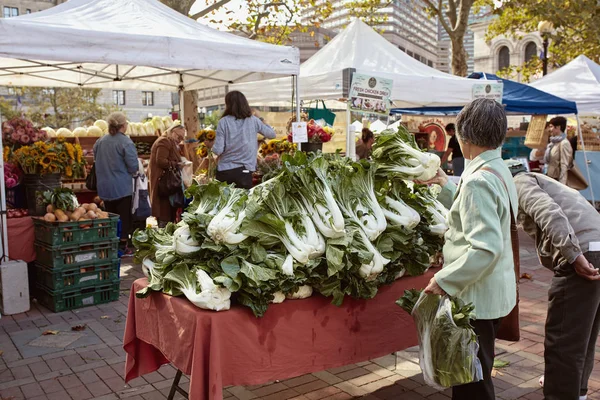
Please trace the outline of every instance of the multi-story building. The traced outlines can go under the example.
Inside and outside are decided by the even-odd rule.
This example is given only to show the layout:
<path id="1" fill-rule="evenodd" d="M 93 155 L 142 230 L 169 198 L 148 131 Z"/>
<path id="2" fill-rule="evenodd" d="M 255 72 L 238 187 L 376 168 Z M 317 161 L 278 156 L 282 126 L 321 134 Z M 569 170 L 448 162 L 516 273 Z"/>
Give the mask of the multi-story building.
<path id="1" fill-rule="evenodd" d="M 476 71 L 488 72 L 495 73 L 510 66 L 521 66 L 542 52 L 542 39 L 538 32 L 528 33 L 521 33 L 518 39 L 501 36 L 496 37 L 489 41 L 484 38 L 491 20 L 482 22 L 471 25 L 471 28 L 474 33 L 474 63 Z M 519 74 L 510 78 L 520 82 L 522 78 Z"/>
<path id="2" fill-rule="evenodd" d="M 385 38 L 412 57 L 431 67 L 435 67 L 437 60 L 438 43 L 437 32 L 437 20 L 429 18 L 420 0 L 407 1 L 403 0 L 393 0 L 388 6 L 376 12 L 387 17 L 386 22 L 375 28 L 381 31 Z M 352 19 L 347 5 L 351 0 L 332 0 L 333 11 L 330 17 L 323 22 L 322 27 L 337 32 L 341 31 Z M 308 24 L 315 12 L 314 8 L 309 7 L 302 12 L 302 22 Z M 328 0 L 318 0 L 317 6 Z"/>
<path id="3" fill-rule="evenodd" d="M 112 104 L 116 105 L 126 113 L 130 121 L 134 122 L 138 122 L 148 117 L 148 114 L 166 116 L 172 110 L 174 102 L 177 102 L 177 95 L 173 100 L 171 92 L 155 91 L 119 90 L 103 89 L 99 98 L 99 102 L 105 104 Z M 41 11 L 65 2 L 68 0 L 0 0 L 0 17 L 9 18 Z M 14 88 L 0 87 L 0 95 L 6 99 L 17 104 L 18 97 Z M 21 101 L 24 105 L 27 99 L 22 99 Z"/>
<path id="4" fill-rule="evenodd" d="M 464 43 L 465 49 L 468 55 L 467 65 L 469 74 L 475 71 L 475 40 L 474 33 L 471 27 L 474 24 L 483 22 L 489 20 L 490 11 L 487 7 L 483 7 L 476 11 L 472 9 L 468 21 L 469 27 L 468 27 L 464 37 Z M 438 38 L 439 42 L 438 47 L 438 69 L 444 72 L 451 73 L 451 61 L 452 47 L 449 35 L 444 28 L 441 23 L 438 22 Z M 443 7 L 446 7 L 446 1 L 444 0 L 444 4 Z"/>

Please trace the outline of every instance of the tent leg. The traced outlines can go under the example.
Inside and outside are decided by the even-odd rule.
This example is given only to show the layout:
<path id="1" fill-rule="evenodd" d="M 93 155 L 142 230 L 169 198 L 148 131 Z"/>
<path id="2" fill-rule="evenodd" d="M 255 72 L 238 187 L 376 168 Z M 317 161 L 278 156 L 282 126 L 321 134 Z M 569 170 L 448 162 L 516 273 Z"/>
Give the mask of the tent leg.
<path id="1" fill-rule="evenodd" d="M 294 82 L 295 102 L 295 107 L 296 121 L 299 122 L 301 121 L 301 110 L 300 106 L 299 85 L 299 76 L 294 74 L 293 78 Z M 298 143 L 298 150 L 302 150 L 302 143 Z"/>
<path id="2" fill-rule="evenodd" d="M 346 157 L 351 158 L 353 161 L 356 157 L 355 146 L 356 145 L 354 136 L 351 129 L 351 114 L 350 103 L 348 100 L 347 104 L 346 117 L 347 132 L 346 141 Z"/>
<path id="3" fill-rule="evenodd" d="M 0 260 L 0 264 L 8 261 L 9 257 L 8 243 L 7 224 L 7 216 L 6 193 L 6 189 L 4 179 L 4 171 L 3 152 L 2 135 L 0 135 L 0 156 L 3 158 L 0 158 L 0 179 L 0 215 L 2 230 L 1 234 L 2 236 L 2 253 L 1 253 L 4 257 Z M 2 121 L 2 114 L 0 110 L 0 126 Z"/>
<path id="4" fill-rule="evenodd" d="M 588 183 L 591 195 L 592 202 L 592 206 L 595 207 L 595 202 L 593 186 L 591 178 L 590 170 L 589 166 L 584 142 L 583 137 L 581 130 L 581 123 L 578 115 L 576 113 L 577 124 L 577 128 L 579 137 L 581 144 L 584 157 L 584 161 L 587 173 Z"/>
<path id="5" fill-rule="evenodd" d="M 185 103 L 184 96 L 184 90 L 181 89 L 178 91 L 179 95 L 179 119 L 183 125 L 185 123 L 184 108 L 184 101 Z"/>

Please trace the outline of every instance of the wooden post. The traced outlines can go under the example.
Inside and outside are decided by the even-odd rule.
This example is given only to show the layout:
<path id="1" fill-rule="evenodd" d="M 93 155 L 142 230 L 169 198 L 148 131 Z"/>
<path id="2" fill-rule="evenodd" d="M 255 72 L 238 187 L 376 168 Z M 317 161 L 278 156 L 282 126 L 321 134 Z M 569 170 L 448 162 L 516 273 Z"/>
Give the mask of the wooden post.
<path id="1" fill-rule="evenodd" d="M 198 107 L 198 92 L 195 90 L 191 91 L 184 91 L 184 105 L 183 112 L 184 120 L 181 120 L 187 131 L 187 138 L 194 138 L 197 134 L 199 130 Z"/>

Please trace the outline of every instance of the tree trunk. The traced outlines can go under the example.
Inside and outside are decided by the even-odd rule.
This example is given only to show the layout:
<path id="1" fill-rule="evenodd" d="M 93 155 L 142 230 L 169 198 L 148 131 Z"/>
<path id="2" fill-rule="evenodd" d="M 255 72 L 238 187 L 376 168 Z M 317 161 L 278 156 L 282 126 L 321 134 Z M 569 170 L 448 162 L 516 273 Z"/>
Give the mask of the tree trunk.
<path id="1" fill-rule="evenodd" d="M 197 0 L 160 0 L 162 3 L 179 12 L 184 15 L 189 16 L 189 13 L 192 6 L 195 2 Z"/>
<path id="2" fill-rule="evenodd" d="M 467 62 L 468 58 L 468 54 L 464 46 L 464 34 L 460 38 L 456 37 L 451 39 L 452 47 L 452 74 L 463 77 L 466 77 L 468 72 L 468 67 Z"/>
<path id="3" fill-rule="evenodd" d="M 192 91 L 184 91 L 184 103 L 183 107 L 185 120 L 182 121 L 187 131 L 187 135 L 189 139 L 195 137 L 199 130 L 198 107 L 198 93 L 197 89 Z"/>

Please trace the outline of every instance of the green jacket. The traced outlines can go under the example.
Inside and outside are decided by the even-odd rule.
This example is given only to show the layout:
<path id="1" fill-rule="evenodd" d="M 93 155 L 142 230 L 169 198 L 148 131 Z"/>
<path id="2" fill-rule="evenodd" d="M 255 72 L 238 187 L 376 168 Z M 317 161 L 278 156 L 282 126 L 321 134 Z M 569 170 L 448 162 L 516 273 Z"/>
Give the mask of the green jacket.
<path id="1" fill-rule="evenodd" d="M 450 182 L 443 188 L 438 199 L 451 210 L 448 215 L 449 229 L 445 235 L 444 256 L 444 266 L 435 276 L 437 282 L 442 289 L 451 296 L 459 296 L 463 301 L 474 303 L 476 318 L 487 320 L 506 316 L 516 306 L 516 283 L 510 233 L 511 217 L 508 199 L 516 217 L 518 202 L 516 190 L 511 173 L 501 158 L 500 149 L 483 152 L 470 163 L 463 173 L 458 187 Z M 496 171 L 503 177 L 506 187 L 492 172 L 480 170 L 484 166 Z"/>

